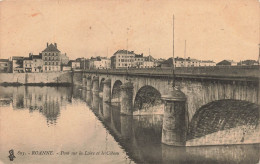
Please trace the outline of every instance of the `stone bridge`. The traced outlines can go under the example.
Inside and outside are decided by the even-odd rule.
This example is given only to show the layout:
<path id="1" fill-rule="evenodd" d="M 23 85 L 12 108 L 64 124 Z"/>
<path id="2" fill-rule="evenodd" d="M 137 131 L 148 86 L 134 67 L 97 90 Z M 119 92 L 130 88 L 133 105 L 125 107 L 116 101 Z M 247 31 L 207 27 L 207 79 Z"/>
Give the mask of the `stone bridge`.
<path id="1" fill-rule="evenodd" d="M 234 75 L 235 73 L 227 75 L 201 74 L 195 73 L 186 73 L 176 74 L 174 79 L 176 87 L 185 95 L 185 100 L 179 100 L 170 106 L 171 102 L 176 100 L 169 100 L 162 101 L 162 96 L 170 93 L 172 86 L 172 76 L 170 70 L 164 70 L 160 73 L 153 71 L 144 72 L 133 70 L 89 70 L 84 72 L 80 71 L 74 72 L 74 76 L 85 88 L 102 97 L 104 102 L 119 103 L 121 114 L 132 115 L 143 111 L 148 113 L 160 109 L 164 109 L 163 142 L 170 145 L 185 145 L 187 140 L 192 141 L 187 144 L 194 145 L 195 139 L 201 138 L 207 135 L 216 133 L 219 131 L 246 126 L 250 129 L 252 127 L 258 127 L 259 119 L 259 106 L 260 102 L 259 79 L 259 74 L 256 74 L 248 76 Z M 177 135 L 171 131 L 181 131 L 186 133 Z M 242 135 L 241 138 L 245 137 L 245 130 L 241 130 Z M 241 140 L 236 143 L 241 143 Z M 166 107 L 168 103 L 169 108 Z"/>

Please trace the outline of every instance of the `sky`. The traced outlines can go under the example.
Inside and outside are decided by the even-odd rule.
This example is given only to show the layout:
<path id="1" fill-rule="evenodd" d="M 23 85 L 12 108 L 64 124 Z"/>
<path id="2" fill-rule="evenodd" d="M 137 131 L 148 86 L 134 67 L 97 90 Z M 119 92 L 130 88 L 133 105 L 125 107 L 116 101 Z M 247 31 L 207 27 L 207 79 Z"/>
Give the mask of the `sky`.
<path id="1" fill-rule="evenodd" d="M 60 51 L 67 54 L 72 60 L 81 57 L 89 58 L 92 56 L 112 56 L 118 49 L 126 49 L 147 55 L 151 55 L 156 58 L 168 58 L 173 56 L 173 14 L 174 16 L 174 55 L 180 57 L 189 57 L 201 60 L 213 60 L 216 62 L 226 59 L 238 61 L 242 60 L 251 59 L 257 60 L 259 53 L 259 37 L 260 13 L 259 9 L 260 5 L 259 0 L 146 0 L 73 0 L 4 0 L 0 2 L 0 58 L 8 58 L 12 56 L 27 56 L 30 52 L 37 54 L 45 49 L 47 42 L 52 43 L 56 42 Z M 186 41 L 186 56 L 185 53 L 185 39 Z"/>

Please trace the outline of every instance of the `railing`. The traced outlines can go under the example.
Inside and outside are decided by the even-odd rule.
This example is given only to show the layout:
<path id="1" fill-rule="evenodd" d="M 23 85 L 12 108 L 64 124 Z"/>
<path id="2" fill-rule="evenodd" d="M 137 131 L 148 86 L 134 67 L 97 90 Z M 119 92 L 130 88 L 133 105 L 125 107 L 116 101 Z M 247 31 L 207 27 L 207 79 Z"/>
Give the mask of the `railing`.
<path id="1" fill-rule="evenodd" d="M 227 77 L 248 78 L 254 78 L 255 80 L 259 79 L 260 73 L 260 66 L 258 65 L 254 65 L 252 66 L 217 66 L 195 67 L 176 67 L 175 72 L 177 77 L 180 76 L 194 76 L 199 77 L 197 76 L 206 77 Z M 126 74 L 130 75 L 157 76 L 171 76 L 172 74 L 172 69 L 168 67 L 169 68 L 162 68 L 159 67 L 155 68 L 129 68 L 128 70 L 124 69 L 93 69 L 83 70 L 88 73 L 93 73 L 98 74 L 96 73 L 107 74 L 119 74 L 121 75 Z"/>

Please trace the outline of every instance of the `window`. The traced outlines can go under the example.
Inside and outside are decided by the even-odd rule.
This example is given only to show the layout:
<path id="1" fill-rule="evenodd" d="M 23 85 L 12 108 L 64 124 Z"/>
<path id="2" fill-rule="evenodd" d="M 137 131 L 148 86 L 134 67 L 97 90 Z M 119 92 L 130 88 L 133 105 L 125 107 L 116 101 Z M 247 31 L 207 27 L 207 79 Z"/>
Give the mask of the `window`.
<path id="1" fill-rule="evenodd" d="M 45 67 L 45 70 L 47 70 L 47 67 Z"/>
<path id="2" fill-rule="evenodd" d="M 58 62 L 56 62 L 56 65 L 58 65 Z"/>
<path id="3" fill-rule="evenodd" d="M 45 65 L 47 65 L 47 62 L 45 62 Z"/>

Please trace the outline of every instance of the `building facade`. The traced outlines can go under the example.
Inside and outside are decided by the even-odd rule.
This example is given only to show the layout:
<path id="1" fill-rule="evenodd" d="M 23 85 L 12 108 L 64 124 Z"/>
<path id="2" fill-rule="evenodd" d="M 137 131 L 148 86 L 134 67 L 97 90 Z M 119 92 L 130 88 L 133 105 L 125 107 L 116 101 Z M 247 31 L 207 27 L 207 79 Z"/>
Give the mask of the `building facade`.
<path id="1" fill-rule="evenodd" d="M 11 73 L 12 71 L 12 62 L 7 59 L 0 59 L 0 72 L 3 73 Z"/>
<path id="2" fill-rule="evenodd" d="M 216 66 L 216 63 L 215 62 L 210 60 L 205 60 L 207 61 L 202 61 L 200 62 L 200 66 Z"/>
<path id="3" fill-rule="evenodd" d="M 33 72 L 43 72 L 43 65 L 42 54 L 38 54 L 40 55 L 33 55 L 31 56 L 33 61 L 32 73 Z"/>
<path id="4" fill-rule="evenodd" d="M 134 63 L 133 67 L 138 68 L 144 68 L 144 59 L 143 54 L 137 55 L 139 54 L 135 54 L 134 59 Z"/>
<path id="5" fill-rule="evenodd" d="M 33 61 L 31 57 L 25 57 L 23 61 L 23 68 L 24 72 L 32 72 L 33 65 Z"/>
<path id="6" fill-rule="evenodd" d="M 13 56 L 12 59 L 12 67 L 13 73 L 23 73 L 24 71 L 23 65 L 23 61 L 24 57 L 18 56 Z"/>
<path id="7" fill-rule="evenodd" d="M 94 68 L 97 69 L 110 69 L 111 67 L 111 60 L 105 57 L 98 57 L 98 60 L 94 61 L 93 65 L 94 63 Z"/>
<path id="8" fill-rule="evenodd" d="M 43 72 L 50 72 L 61 71 L 61 67 L 60 52 L 57 48 L 57 44 L 56 43 L 52 44 L 51 42 L 50 46 L 47 42 L 47 46 L 46 49 L 42 51 L 43 68 Z"/>
<path id="9" fill-rule="evenodd" d="M 71 60 L 70 60 L 68 64 L 71 68 L 72 69 L 80 69 L 80 62 L 79 61 Z"/>
<path id="10" fill-rule="evenodd" d="M 69 58 L 66 53 L 64 54 L 60 54 L 60 59 L 61 65 L 67 65 L 69 61 Z"/>
<path id="11" fill-rule="evenodd" d="M 119 51 L 115 52 L 111 58 L 111 68 L 119 69 L 121 68 L 125 68 L 134 67 L 135 63 L 134 64 L 135 60 L 135 55 L 134 51 L 121 50 L 117 50 Z"/>

